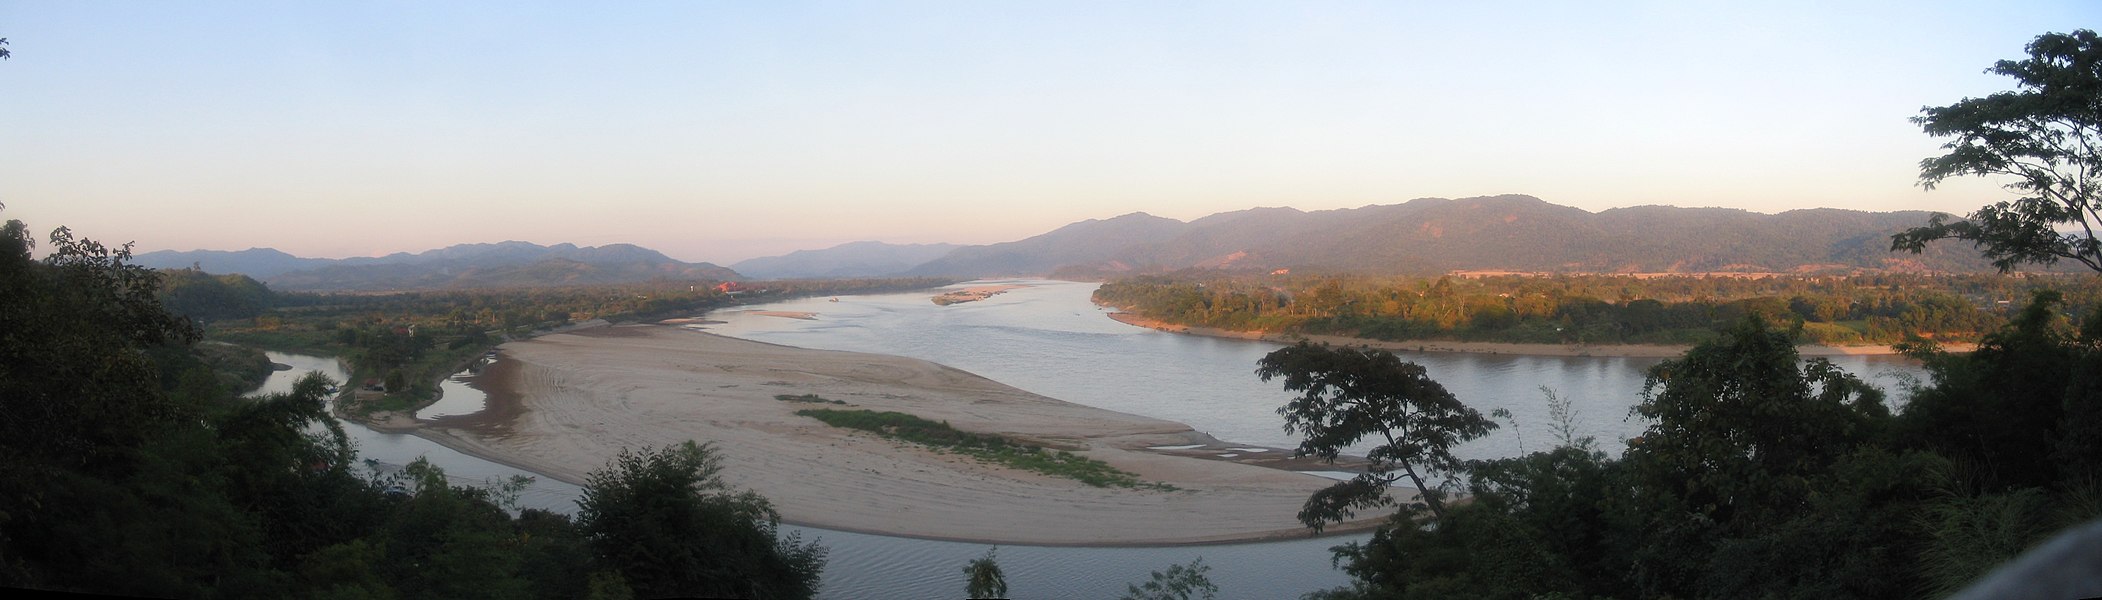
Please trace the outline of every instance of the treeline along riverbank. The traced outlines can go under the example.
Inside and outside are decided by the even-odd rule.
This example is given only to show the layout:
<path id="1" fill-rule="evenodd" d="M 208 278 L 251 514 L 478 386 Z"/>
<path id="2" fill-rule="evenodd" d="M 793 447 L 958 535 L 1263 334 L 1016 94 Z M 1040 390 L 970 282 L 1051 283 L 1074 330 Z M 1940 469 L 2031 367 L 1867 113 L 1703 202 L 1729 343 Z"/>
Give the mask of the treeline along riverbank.
<path id="1" fill-rule="evenodd" d="M 1387 341 L 1424 340 L 1576 345 L 1625 344 L 1689 345 L 1714 338 L 1717 331 L 1750 315 L 1798 330 L 1801 342 L 1832 346 L 1895 344 L 1914 337 L 1967 343 L 2006 324 L 2010 316 L 2036 289 L 2058 289 L 2076 313 L 2102 300 L 2102 280 L 2075 275 L 1901 275 L 1724 277 L 1720 276 L 1639 277 L 1607 275 L 1409 277 L 1254 275 L 1228 277 L 1191 274 L 1129 278 L 1106 283 L 1093 295 L 1096 301 L 1161 323 L 1232 331 L 1332 335 Z"/>

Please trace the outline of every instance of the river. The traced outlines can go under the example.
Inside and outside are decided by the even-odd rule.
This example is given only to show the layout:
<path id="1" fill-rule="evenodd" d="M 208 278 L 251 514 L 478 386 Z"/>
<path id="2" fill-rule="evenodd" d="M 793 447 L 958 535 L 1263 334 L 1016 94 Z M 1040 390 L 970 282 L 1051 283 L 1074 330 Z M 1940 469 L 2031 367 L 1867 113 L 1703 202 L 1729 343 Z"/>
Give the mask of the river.
<path id="1" fill-rule="evenodd" d="M 1116 322 L 1089 299 L 1096 284 L 1048 281 L 967 283 L 1030 285 L 977 302 L 940 306 L 931 303 L 932 292 L 808 299 L 719 310 L 707 316 L 722 323 L 703 326 L 711 333 L 792 346 L 901 355 L 941 363 L 1046 396 L 1097 407 L 1182 422 L 1222 440 L 1289 448 L 1298 445 L 1274 411 L 1292 396 L 1277 383 L 1264 383 L 1253 374 L 1258 360 L 1282 344 L 1166 333 Z M 1553 426 L 1542 387 L 1571 403 L 1575 430 L 1613 452 L 1647 427 L 1629 411 L 1640 399 L 1646 371 L 1663 358 L 1533 356 L 1435 352 L 1397 352 L 1403 359 L 1417 363 L 1461 401 L 1486 415 L 1496 408 L 1510 411 L 1513 422 L 1455 451 L 1462 458 L 1510 457 L 1551 446 Z M 1898 356 L 1841 356 L 1830 360 L 1902 399 L 1905 382 L 1926 376 L 1916 361 Z M 766 313 L 815 313 L 811 320 L 770 316 Z"/>
<path id="2" fill-rule="evenodd" d="M 1104 408 L 1183 422 L 1226 441 L 1285 447 L 1296 445 L 1273 410 L 1290 395 L 1254 377 L 1255 361 L 1278 344 L 1169 334 L 1114 322 L 1088 300 L 1094 284 L 1027 280 L 1028 286 L 976 302 L 936 307 L 929 292 L 808 299 L 714 311 L 708 332 L 800 347 L 894 354 L 943 363 L 1046 396 Z M 1509 409 L 1515 422 L 1459 450 L 1465 458 L 1510 456 L 1552 444 L 1542 386 L 1573 402 L 1579 434 L 1596 437 L 1610 451 L 1645 425 L 1626 416 L 1640 395 L 1644 370 L 1662 359 L 1602 357 L 1547 357 L 1441 353 L 1400 353 L 1477 410 Z M 1129 548 L 1001 546 L 997 553 L 1014 598 L 1110 598 L 1157 570 L 1203 557 L 1222 598 L 1287 598 L 1348 581 L 1329 565 L 1329 547 L 1357 536 L 1246 544 Z M 956 597 L 964 587 L 963 564 L 984 554 L 987 545 L 912 539 L 786 526 L 807 539 L 819 538 L 829 551 L 821 598 Z M 362 457 L 398 467 L 422 456 L 444 469 L 456 483 L 477 484 L 530 473 L 462 454 L 413 435 L 380 432 L 346 423 Z M 1897 394 L 1901 380 L 1923 376 L 1917 364 L 1897 357 L 1839 357 L 1833 361 Z M 580 487 L 542 477 L 523 492 L 520 505 L 573 514 Z M 270 352 L 271 360 L 295 367 L 273 375 L 260 392 L 287 390 L 295 376 L 312 369 L 342 380 L 347 376 L 333 359 Z M 424 416 L 478 411 L 481 395 L 466 378 L 443 383 L 445 398 Z M 810 320 L 758 314 L 763 311 L 816 312 Z"/>

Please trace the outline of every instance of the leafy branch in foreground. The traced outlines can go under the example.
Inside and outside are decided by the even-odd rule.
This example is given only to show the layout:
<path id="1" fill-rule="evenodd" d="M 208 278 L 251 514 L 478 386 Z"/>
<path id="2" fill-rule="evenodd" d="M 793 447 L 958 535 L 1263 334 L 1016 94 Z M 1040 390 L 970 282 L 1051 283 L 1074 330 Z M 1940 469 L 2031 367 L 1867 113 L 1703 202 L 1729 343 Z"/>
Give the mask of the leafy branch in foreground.
<path id="1" fill-rule="evenodd" d="M 957 452 L 983 461 L 1074 480 L 1096 487 L 1146 488 L 1167 491 L 1177 490 L 1173 486 L 1155 482 L 1143 482 L 1133 473 L 1121 470 L 1101 461 L 1060 450 L 1047 450 L 1035 445 L 1019 443 L 998 435 L 973 433 L 955 429 L 945 422 L 930 421 L 911 414 L 889 411 L 816 409 L 804 409 L 794 414 L 815 418 L 832 426 L 863 430 L 891 439 L 918 444 L 939 450 Z"/>

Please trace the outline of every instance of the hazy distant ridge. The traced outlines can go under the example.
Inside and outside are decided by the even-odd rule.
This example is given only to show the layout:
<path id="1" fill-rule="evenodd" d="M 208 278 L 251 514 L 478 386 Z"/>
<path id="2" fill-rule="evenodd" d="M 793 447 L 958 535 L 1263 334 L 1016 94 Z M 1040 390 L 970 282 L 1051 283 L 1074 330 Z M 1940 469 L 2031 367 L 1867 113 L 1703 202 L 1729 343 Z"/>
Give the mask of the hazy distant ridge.
<path id="1" fill-rule="evenodd" d="M 914 244 L 904 245 L 862 240 L 820 250 L 799 250 L 786 255 L 750 259 L 729 265 L 732 269 L 749 277 L 764 279 L 806 279 L 880 277 L 898 275 L 963 247 L 955 244 Z"/>
<path id="2" fill-rule="evenodd" d="M 1460 270 L 1502 270 L 1556 272 L 1776 272 L 1868 269 L 1974 272 L 1992 268 L 1968 248 L 1955 244 L 1940 244 L 1921 255 L 1889 253 L 1890 234 L 1925 223 L 1930 213 L 1921 211 L 1871 212 L 1836 209 L 1795 210 L 1772 215 L 1734 209 L 1647 206 L 1613 209 L 1595 213 L 1519 194 L 1459 199 L 1425 198 L 1400 204 L 1308 212 L 1290 208 L 1259 208 L 1216 214 L 1186 223 L 1139 213 L 1072 224 L 1049 233 L 1014 242 L 963 248 L 911 271 L 921 275 L 974 276 L 1058 274 L 1075 278 L 1199 268 L 1245 271 L 1287 268 L 1384 274 L 1429 274 Z"/>
<path id="3" fill-rule="evenodd" d="M 1461 269 L 1554 272 L 1799 272 L 1862 270 L 1985 272 L 1992 267 L 1962 244 L 1937 244 L 1921 255 L 1889 253 L 1889 235 L 1928 221 L 1924 211 L 1872 212 L 1837 209 L 1795 210 L 1771 215 L 1735 209 L 1640 206 L 1591 212 L 1518 194 L 1458 199 L 1428 198 L 1397 204 L 1309 212 L 1291 208 L 1257 208 L 1216 214 L 1187 222 L 1140 213 L 1082 221 L 1018 241 L 978 246 L 860 242 L 738 262 L 734 270 L 707 263 L 684 263 L 630 243 L 591 247 L 510 242 L 458 245 L 420 253 L 334 260 L 295 257 L 272 249 L 144 253 L 135 262 L 162 269 L 201 265 L 209 273 L 247 273 L 280 290 L 362 290 L 556 286 L 669 280 L 727 280 L 744 278 L 839 278 L 899 276 L 991 277 L 1056 275 L 1079 278 L 1200 268 L 1239 272 L 1296 269 L 1382 274 L 1433 274 Z"/>
<path id="4" fill-rule="evenodd" d="M 1169 239 L 1187 230 L 1191 225 L 1180 221 L 1137 212 L 1105 220 L 1092 219 L 1067 225 L 1053 231 L 1014 242 L 960 248 L 941 258 L 914 268 L 907 274 L 921 276 L 952 276 L 1039 275 L 1049 273 L 1064 266 L 1091 263 L 1113 259 L 1119 250 L 1137 244 Z"/>
<path id="5" fill-rule="evenodd" d="M 527 287 L 629 283 L 654 280 L 742 280 L 738 272 L 708 263 L 686 263 L 629 243 L 584 248 L 568 243 L 545 246 L 517 241 L 486 244 L 462 244 L 420 253 L 397 253 L 385 256 L 338 259 L 298 258 L 270 248 L 239 251 L 158 251 L 137 255 L 135 263 L 156 268 L 185 268 L 195 265 L 210 273 L 243 273 L 260 279 L 276 290 L 380 290 Z"/>

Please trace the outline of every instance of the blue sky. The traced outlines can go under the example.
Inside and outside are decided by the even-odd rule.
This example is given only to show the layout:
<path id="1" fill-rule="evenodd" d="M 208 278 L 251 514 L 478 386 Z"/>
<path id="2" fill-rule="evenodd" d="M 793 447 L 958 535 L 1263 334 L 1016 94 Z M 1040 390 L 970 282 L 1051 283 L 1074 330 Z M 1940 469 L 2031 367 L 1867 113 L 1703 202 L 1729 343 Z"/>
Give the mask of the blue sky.
<path id="1" fill-rule="evenodd" d="M 1981 72 L 2041 33 L 2102 25 L 2102 2 L 1038 2 L 316 3 L 0 2 L 0 32 L 15 55 L 0 70 L 0 216 L 149 250 L 268 246 L 307 256 L 373 255 L 467 242 L 638 243 L 683 259 L 721 262 L 854 241 L 989 243 L 1017 239 L 1079 220 L 1140 211 L 1182 219 L 1261 205 L 1329 209 L 1438 197 L 1522 193 L 1591 210 L 1646 204 L 1734 207 L 1766 212 L 1813 207 L 1964 212 L 2005 195 L 1988 181 L 1953 182 L 1928 193 L 1916 187 L 1917 162 L 1939 146 L 1906 120 L 1921 108 L 2010 88 L 2007 80 Z"/>

